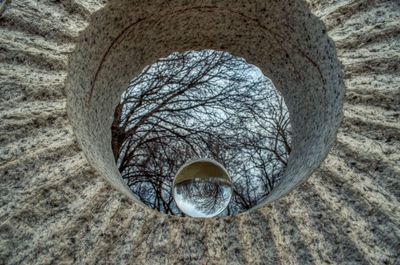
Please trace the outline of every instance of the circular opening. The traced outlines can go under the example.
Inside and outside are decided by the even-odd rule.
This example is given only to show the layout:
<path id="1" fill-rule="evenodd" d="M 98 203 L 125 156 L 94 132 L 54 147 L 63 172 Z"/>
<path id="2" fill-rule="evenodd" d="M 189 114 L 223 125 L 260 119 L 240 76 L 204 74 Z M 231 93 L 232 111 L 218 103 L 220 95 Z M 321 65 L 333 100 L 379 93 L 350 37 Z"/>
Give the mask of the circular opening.
<path id="1" fill-rule="evenodd" d="M 210 158 L 224 165 L 232 177 L 233 197 L 227 209 L 220 215 L 234 215 L 252 208 L 265 199 L 279 183 L 287 165 L 291 148 L 291 128 L 288 110 L 282 98 L 270 80 L 254 65 L 247 64 L 244 59 L 235 57 L 225 52 L 204 50 L 172 54 L 149 66 L 130 82 L 128 89 L 123 93 L 114 113 L 111 144 L 118 169 L 131 190 L 145 205 L 164 213 L 183 216 L 183 213 L 173 199 L 173 179 L 180 166 L 191 159 L 200 158 Z"/>
<path id="2" fill-rule="evenodd" d="M 198 2 L 176 1 L 132 4 L 129 0 L 111 0 L 105 7 L 93 15 L 90 24 L 77 41 L 76 49 L 70 57 L 66 90 L 68 101 L 68 114 L 78 140 L 91 165 L 117 189 L 124 193 L 137 203 L 142 203 L 133 194 L 122 178 L 116 164 L 111 145 L 112 136 L 110 128 L 113 121 L 115 107 L 119 104 L 121 95 L 134 77 L 139 75 L 146 66 L 177 51 L 203 50 L 208 49 L 228 52 L 260 68 L 279 90 L 289 110 L 292 132 L 291 150 L 287 165 L 280 182 L 266 198 L 252 209 L 265 205 L 283 196 L 308 178 L 326 156 L 335 139 L 337 129 L 341 120 L 342 99 L 344 92 L 341 69 L 336 58 L 335 48 L 332 41 L 327 37 L 325 27 L 319 19 L 312 15 L 303 1 L 251 2 L 219 2 L 199 5 Z"/>

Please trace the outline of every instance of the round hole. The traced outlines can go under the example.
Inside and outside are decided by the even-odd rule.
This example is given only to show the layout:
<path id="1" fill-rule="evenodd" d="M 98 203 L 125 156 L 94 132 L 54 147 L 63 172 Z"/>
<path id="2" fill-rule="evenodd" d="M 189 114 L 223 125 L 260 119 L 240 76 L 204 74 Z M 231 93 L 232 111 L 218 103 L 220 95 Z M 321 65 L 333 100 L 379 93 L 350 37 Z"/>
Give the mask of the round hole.
<path id="1" fill-rule="evenodd" d="M 336 57 L 335 45 L 328 37 L 323 23 L 310 13 L 306 4 L 302 1 L 249 3 L 223 2 L 198 5 L 196 2 L 174 1 L 151 3 L 138 3 L 134 5 L 128 0 L 111 1 L 102 9 L 92 16 L 90 25 L 79 37 L 77 46 L 70 58 L 66 90 L 68 101 L 68 114 L 79 142 L 91 165 L 115 187 L 136 202 L 141 203 L 133 194 L 122 178 L 115 161 L 111 146 L 111 127 L 115 108 L 120 100 L 120 96 L 126 89 L 133 78 L 159 58 L 164 58 L 173 52 L 210 49 L 228 52 L 235 56 L 243 58 L 249 63 L 257 66 L 277 87 L 284 98 L 290 114 L 292 129 L 291 153 L 282 180 L 266 199 L 254 208 L 260 207 L 281 197 L 306 180 L 320 164 L 327 154 L 335 140 L 337 129 L 341 120 L 344 89 L 341 69 Z"/>
<path id="2" fill-rule="evenodd" d="M 223 164 L 232 177 L 233 197 L 228 207 L 221 215 L 234 215 L 249 210 L 265 199 L 279 183 L 287 165 L 291 148 L 291 128 L 288 110 L 282 98 L 270 80 L 254 65 L 247 64 L 245 60 L 220 51 L 205 50 L 171 54 L 149 66 L 130 82 L 128 89 L 122 94 L 121 99 L 115 110 L 112 126 L 112 150 L 120 173 L 136 197 L 149 207 L 164 213 L 175 215 L 185 215 L 173 199 L 173 179 L 180 166 L 187 161 L 197 158 L 208 158 Z"/>

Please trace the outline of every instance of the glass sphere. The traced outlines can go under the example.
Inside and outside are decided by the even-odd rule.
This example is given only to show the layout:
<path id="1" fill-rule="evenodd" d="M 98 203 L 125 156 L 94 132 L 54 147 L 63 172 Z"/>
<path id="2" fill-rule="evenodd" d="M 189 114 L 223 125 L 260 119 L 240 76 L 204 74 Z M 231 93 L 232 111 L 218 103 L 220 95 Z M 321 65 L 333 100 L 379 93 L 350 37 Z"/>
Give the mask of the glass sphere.
<path id="1" fill-rule="evenodd" d="M 197 159 L 189 162 L 183 165 L 178 171 L 175 177 L 173 185 L 173 197 L 179 209 L 188 216 L 208 218 L 216 216 L 222 212 L 229 204 L 232 194 L 232 185 L 231 180 L 225 168 L 217 162 L 209 159 Z"/>

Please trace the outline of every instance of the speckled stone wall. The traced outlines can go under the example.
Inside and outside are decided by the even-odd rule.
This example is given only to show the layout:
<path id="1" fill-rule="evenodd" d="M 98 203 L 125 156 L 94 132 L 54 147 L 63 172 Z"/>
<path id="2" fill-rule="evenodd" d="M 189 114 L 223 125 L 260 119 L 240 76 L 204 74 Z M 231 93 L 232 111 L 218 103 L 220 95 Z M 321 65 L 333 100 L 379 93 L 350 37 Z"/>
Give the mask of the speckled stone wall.
<path id="1" fill-rule="evenodd" d="M 0 19 L 0 264 L 332 264 L 398 264 L 400 239 L 400 94 L 398 73 L 400 66 L 400 3 L 390 0 L 308 0 L 306 5 L 300 1 L 257 1 L 253 3 L 238 1 L 113 1 L 109 3 L 102 0 L 12 0 Z M 278 197 L 297 182 L 301 182 L 324 157 L 334 136 L 340 112 L 341 80 L 333 46 L 344 72 L 343 78 L 346 89 L 343 107 L 343 118 L 333 147 L 324 161 L 308 180 L 286 195 L 258 209 L 234 217 L 204 220 L 168 217 L 140 205 L 127 193 L 110 161 L 108 126 L 111 120 L 111 110 L 127 83 L 144 65 L 175 50 L 210 48 L 226 50 L 244 58 L 262 68 L 284 94 L 295 123 L 296 143 L 285 185 L 273 197 Z M 301 175 L 293 174 L 298 169 Z"/>
<path id="2" fill-rule="evenodd" d="M 129 81 L 147 65 L 176 51 L 211 49 L 227 51 L 256 65 L 271 79 L 284 96 L 290 112 L 294 133 L 293 148 L 285 176 L 280 184 L 265 202 L 269 202 L 278 198 L 307 178 L 327 154 L 334 140 L 340 119 L 344 86 L 333 42 L 328 39 L 324 24 L 316 17 L 312 15 L 304 2 L 267 2 L 263 1 L 251 3 L 209 2 L 164 1 L 148 3 L 117 0 L 109 2 L 107 6 L 94 15 L 90 26 L 81 34 L 75 51 L 70 57 L 67 85 L 68 107 L 70 119 L 74 127 L 76 135 L 92 165 L 116 187 L 133 198 L 132 194 L 124 184 L 116 167 L 111 150 L 111 126 L 113 113 L 122 93 L 128 86 Z"/>

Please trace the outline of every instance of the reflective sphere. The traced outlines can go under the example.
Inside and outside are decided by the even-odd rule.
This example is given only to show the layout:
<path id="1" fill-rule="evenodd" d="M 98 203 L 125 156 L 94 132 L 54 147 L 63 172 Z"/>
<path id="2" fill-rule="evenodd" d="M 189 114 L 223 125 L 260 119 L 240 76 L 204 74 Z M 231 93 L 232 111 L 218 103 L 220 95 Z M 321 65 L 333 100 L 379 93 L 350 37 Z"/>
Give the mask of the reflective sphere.
<path id="1" fill-rule="evenodd" d="M 215 161 L 207 159 L 200 159 L 188 162 L 179 169 L 175 177 L 173 185 L 173 193 L 174 199 L 179 209 L 188 216 L 195 217 L 214 217 L 221 213 L 229 204 L 232 194 L 232 186 L 230 178 L 227 172 L 223 166 Z"/>

